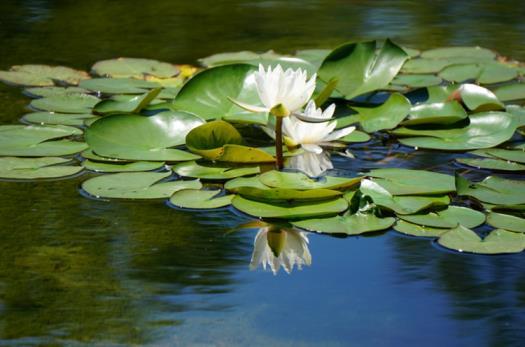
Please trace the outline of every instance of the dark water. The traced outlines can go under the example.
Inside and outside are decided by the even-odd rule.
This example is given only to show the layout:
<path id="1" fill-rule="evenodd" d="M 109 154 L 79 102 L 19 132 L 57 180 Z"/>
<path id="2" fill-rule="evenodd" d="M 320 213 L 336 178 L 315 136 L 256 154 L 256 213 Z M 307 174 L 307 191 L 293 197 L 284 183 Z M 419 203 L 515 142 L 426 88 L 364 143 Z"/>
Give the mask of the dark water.
<path id="1" fill-rule="evenodd" d="M 0 345 L 104 345 L 260 346 L 522 346 L 525 342 L 525 254 L 506 256 L 478 256 L 450 253 L 437 248 L 428 240 L 403 237 L 391 231 L 367 237 L 339 238 L 309 235 L 313 265 L 289 274 L 248 270 L 255 230 L 227 231 L 250 220 L 226 210 L 209 213 L 193 213 L 173 210 L 161 202 L 101 202 L 80 197 L 78 186 L 86 175 L 72 180 L 31 183 L 0 183 Z M 447 45 L 481 45 L 525 61 L 525 12 L 517 1 L 315 1 L 116 1 L 92 0 L 88 1 L 2 0 L 0 4 L 0 70 L 14 64 L 33 63 L 61 64 L 87 69 L 97 60 L 122 56 L 148 57 L 190 64 L 200 57 L 219 52 L 244 49 L 290 51 L 297 48 L 332 47 L 346 40 L 389 37 L 410 47 L 425 48 Z M 418 151 L 409 154 L 377 139 L 373 146 L 353 146 L 357 158 L 349 168 L 347 160 L 335 159 L 336 168 L 352 172 L 371 167 L 400 166 L 450 172 L 459 168 L 450 163 L 451 155 Z M 18 89 L 0 86 L 0 123 L 16 123 L 28 101 Z"/>

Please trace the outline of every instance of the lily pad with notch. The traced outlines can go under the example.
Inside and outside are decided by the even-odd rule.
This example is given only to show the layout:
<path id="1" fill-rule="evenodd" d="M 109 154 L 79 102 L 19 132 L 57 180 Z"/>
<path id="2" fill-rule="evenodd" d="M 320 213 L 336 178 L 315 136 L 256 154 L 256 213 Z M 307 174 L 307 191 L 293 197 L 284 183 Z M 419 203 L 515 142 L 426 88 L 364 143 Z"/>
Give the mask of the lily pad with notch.
<path id="1" fill-rule="evenodd" d="M 357 235 L 370 232 L 374 232 L 389 229 L 395 222 L 395 218 L 390 217 L 382 218 L 378 217 L 371 213 L 366 213 L 358 212 L 354 214 L 346 214 L 342 216 L 337 216 L 329 218 L 310 219 L 294 222 L 292 224 L 303 229 L 320 233 L 336 234 Z"/>
<path id="2" fill-rule="evenodd" d="M 3 157 L 0 160 L 0 178 L 9 179 L 18 179 L 22 180 L 66 177 L 74 175 L 82 171 L 83 167 L 76 165 L 60 165 L 71 162 L 72 160 L 58 157 L 29 158 Z"/>
<path id="3" fill-rule="evenodd" d="M 245 167 L 235 167 L 213 166 L 207 166 L 201 165 L 193 161 L 177 164 L 172 167 L 173 171 L 180 176 L 198 178 L 210 180 L 226 180 L 238 177 L 254 175 L 259 173 L 261 169 L 257 166 Z"/>
<path id="4" fill-rule="evenodd" d="M 207 190 L 185 189 L 177 192 L 172 195 L 169 202 L 176 207 L 192 209 L 214 209 L 229 206 L 235 195 L 219 195 L 222 190 Z"/>

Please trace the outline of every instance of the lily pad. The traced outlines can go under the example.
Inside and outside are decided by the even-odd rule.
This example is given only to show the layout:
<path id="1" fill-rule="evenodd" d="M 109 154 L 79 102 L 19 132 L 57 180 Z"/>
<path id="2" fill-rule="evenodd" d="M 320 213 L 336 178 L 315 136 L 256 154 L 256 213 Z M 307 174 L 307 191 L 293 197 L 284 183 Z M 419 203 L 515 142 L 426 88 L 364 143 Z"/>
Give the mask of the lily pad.
<path id="1" fill-rule="evenodd" d="M 508 65 L 497 62 L 482 62 L 484 63 L 464 64 L 460 64 L 448 66 L 439 73 L 439 76 L 444 79 L 453 82 L 463 82 L 469 80 L 474 80 L 478 83 L 485 84 L 499 83 L 511 80 L 518 76 L 518 70 Z"/>
<path id="2" fill-rule="evenodd" d="M 340 93 L 347 99 L 351 99 L 357 96 L 386 87 L 393 79 L 397 74 L 408 57 L 404 50 L 389 40 L 386 40 L 381 49 L 377 50 L 377 43 L 373 41 L 357 43 L 351 43 L 345 44 L 337 48 L 328 55 L 323 62 L 318 72 L 320 79 L 327 83 L 333 79 L 338 80 L 336 90 Z"/>
<path id="3" fill-rule="evenodd" d="M 486 57 L 464 56 L 457 56 L 455 57 L 451 57 L 436 59 L 438 58 L 417 58 L 408 60 L 403 66 L 401 70 L 403 74 L 428 74 L 437 73 L 442 70 L 448 66 L 459 64 L 465 64 L 481 62 L 488 61 L 493 61 L 493 59 Z"/>
<path id="4" fill-rule="evenodd" d="M 514 83 L 510 84 L 501 86 L 494 89 L 494 93 L 498 99 L 504 102 L 521 100 L 525 100 L 525 83 Z"/>
<path id="5" fill-rule="evenodd" d="M 462 106 L 456 101 L 449 101 L 451 102 L 425 103 L 416 105 L 411 108 L 407 118 L 402 124 L 405 125 L 432 124 L 452 124 L 467 118 L 468 115 Z"/>
<path id="6" fill-rule="evenodd" d="M 453 46 L 451 47 L 443 47 L 427 50 L 421 53 L 421 57 L 425 58 L 440 59 L 458 57 L 474 57 L 480 59 L 496 59 L 496 53 L 488 49 L 477 46 Z"/>
<path id="7" fill-rule="evenodd" d="M 429 227 L 442 228 L 453 228 L 460 224 L 468 228 L 473 228 L 485 223 L 485 215 L 478 211 L 464 207 L 456 206 L 449 206 L 447 209 L 439 211 L 427 213 L 428 214 L 401 215 L 398 217 L 408 222 Z"/>
<path id="8" fill-rule="evenodd" d="M 384 218 L 379 218 L 373 214 L 359 212 L 355 214 L 342 216 L 336 216 L 331 218 L 311 219 L 291 223 L 296 226 L 307 230 L 321 233 L 336 234 L 357 235 L 369 232 L 384 230 L 390 228 L 395 222 L 395 218 L 390 217 Z"/>
<path id="9" fill-rule="evenodd" d="M 149 89 L 153 89 L 161 87 L 159 83 L 128 78 L 95 78 L 88 80 L 82 81 L 79 86 L 82 88 L 90 90 L 94 92 L 106 94 L 145 94 Z"/>
<path id="10" fill-rule="evenodd" d="M 398 140 L 404 145 L 421 148 L 426 148 L 446 150 L 469 150 L 494 147 L 512 138 L 518 125 L 517 119 L 510 114 L 505 112 L 484 112 L 470 115 L 470 124 L 462 128 L 458 128 L 439 130 L 427 130 L 403 128 L 399 128 L 393 131 L 394 134 L 402 136 L 418 136 L 420 137 L 402 138 Z"/>
<path id="11" fill-rule="evenodd" d="M 324 176 L 319 179 L 312 179 L 303 173 L 287 172 L 282 172 L 273 170 L 263 173 L 258 179 L 265 185 L 269 187 L 276 188 L 301 190 L 316 189 L 344 190 L 358 185 L 362 178 L 362 177 L 347 178 L 343 177 L 328 176 Z"/>
<path id="12" fill-rule="evenodd" d="M 35 112 L 24 115 L 21 119 L 22 122 L 44 125 L 55 125 L 78 126 L 83 126 L 85 120 L 95 120 L 100 118 L 92 114 L 71 114 L 48 112 Z"/>
<path id="13" fill-rule="evenodd" d="M 93 109 L 94 112 L 100 114 L 123 113 L 138 113 L 144 108 L 152 101 L 158 96 L 161 90 L 160 88 L 156 88 L 151 90 L 144 94 L 140 95 L 134 96 L 126 100 L 121 100 L 109 99 L 103 100 L 96 104 Z"/>
<path id="14" fill-rule="evenodd" d="M 106 157 L 100 156 L 96 154 L 90 149 L 86 149 L 80 154 L 83 158 L 88 159 L 92 161 L 105 162 L 115 163 L 120 162 L 131 162 L 128 160 L 126 160 L 115 158 Z"/>
<path id="15" fill-rule="evenodd" d="M 495 111 L 503 109 L 504 107 L 503 103 L 498 99 L 496 95 L 489 90 L 483 87 L 473 84 L 462 84 L 456 91 L 451 94 L 450 98 L 457 98 L 462 101 L 466 105 L 468 109 L 475 112 L 490 111 Z"/>
<path id="16" fill-rule="evenodd" d="M 0 81 L 2 81 L 10 84 L 26 86 L 37 86 L 41 87 L 54 85 L 55 81 L 72 85 L 77 85 L 80 81 L 91 78 L 86 72 L 72 69 L 67 67 L 59 66 L 37 65 L 17 65 L 11 67 L 9 71 L 0 71 Z"/>
<path id="17" fill-rule="evenodd" d="M 160 78 L 169 78 L 178 75 L 180 71 L 175 65 L 150 59 L 130 58 L 121 57 L 121 58 L 100 61 L 93 65 L 92 70 L 93 73 L 100 76 L 116 78 L 144 78 L 147 76 L 152 76 Z"/>
<path id="18" fill-rule="evenodd" d="M 63 95 L 59 95 L 37 99 L 31 101 L 30 105 L 33 109 L 52 112 L 80 114 L 87 113 L 91 113 L 92 108 L 101 100 L 96 97 L 88 94 L 67 94 Z"/>
<path id="19" fill-rule="evenodd" d="M 191 114 L 183 112 L 175 112 L 167 111 L 148 117 L 136 115 L 113 115 L 102 118 L 91 125 L 86 131 L 86 141 L 96 154 L 106 157 L 132 160 L 177 161 L 196 160 L 198 156 L 172 147 L 184 144 L 186 134 L 193 128 L 203 124 L 203 120 Z"/>
<path id="20" fill-rule="evenodd" d="M 371 136 L 368 134 L 364 132 L 356 130 L 355 130 L 350 133 L 350 134 L 338 139 L 338 141 L 340 141 L 346 143 L 353 143 L 366 142 L 370 140 Z"/>
<path id="21" fill-rule="evenodd" d="M 31 97 L 49 97 L 66 95 L 79 94 L 86 94 L 90 92 L 85 89 L 77 87 L 62 87 L 54 86 L 52 87 L 38 87 L 28 88 L 24 90 L 24 94 L 25 94 Z"/>
<path id="22" fill-rule="evenodd" d="M 171 172 L 128 172 L 100 176 L 89 179 L 82 183 L 82 189 L 92 196 L 99 198 L 145 199 L 151 199 L 168 198 L 177 191 L 184 189 L 199 189 L 203 187 L 199 180 L 183 181 L 184 180 L 160 182 L 164 179 L 170 176 Z"/>
<path id="23" fill-rule="evenodd" d="M 424 196 L 394 196 L 381 186 L 378 184 L 370 180 L 363 180 L 361 183 L 360 190 L 364 196 L 369 196 L 376 205 L 386 208 L 395 212 L 398 214 L 413 214 L 430 207 L 434 207 L 447 206 L 450 202 L 448 195 Z"/>
<path id="24" fill-rule="evenodd" d="M 67 140 L 49 141 L 52 140 L 82 134 L 82 131 L 74 127 L 62 126 L 41 126 L 5 125 L 0 127 L 0 156 L 58 156 L 74 154 L 87 148 L 86 143 Z"/>
<path id="25" fill-rule="evenodd" d="M 71 161 L 67 159 L 56 157 L 30 158 L 2 157 L 4 158 L 0 158 L 0 178 L 15 179 L 30 179 L 53 178 L 57 178 L 70 176 L 82 171 L 82 167 L 75 165 L 56 165 L 66 163 Z"/>
<path id="26" fill-rule="evenodd" d="M 511 231 L 525 233 L 525 219 L 516 216 L 494 212 L 490 212 L 487 217 L 487 223 L 492 226 L 496 228 L 500 228 Z"/>
<path id="27" fill-rule="evenodd" d="M 517 162 L 521 163 L 525 163 L 525 151 L 519 149 L 509 150 L 498 148 L 489 148 L 491 149 L 477 150 L 470 153 L 485 157 L 490 157 L 502 159 L 504 160 Z"/>
<path id="28" fill-rule="evenodd" d="M 261 171 L 258 166 L 234 168 L 232 167 L 210 166 L 203 166 L 193 161 L 191 162 L 186 162 L 175 165 L 172 168 L 174 172 L 183 177 L 191 177 L 212 180 L 224 180 L 244 176 L 257 174 Z"/>
<path id="29" fill-rule="evenodd" d="M 82 166 L 87 169 L 92 171 L 109 173 L 116 172 L 132 172 L 149 171 L 156 170 L 163 167 L 165 163 L 163 162 L 137 161 L 139 162 L 123 163 L 119 164 L 113 163 L 109 163 L 99 162 L 88 160 L 82 161 Z"/>
<path id="30" fill-rule="evenodd" d="M 473 231 L 462 226 L 459 226 L 439 236 L 438 243 L 444 247 L 461 252 L 465 252 L 483 254 L 519 253 L 525 249 L 525 233 L 517 233 L 501 229 L 492 230 L 489 235 L 482 239 Z"/>
<path id="31" fill-rule="evenodd" d="M 267 201 L 305 201 L 324 200 L 341 196 L 343 195 L 341 191 L 326 189 L 319 189 L 301 190 L 277 188 L 271 188 L 267 187 L 263 188 L 257 187 L 243 186 L 241 187 L 236 187 L 235 192 L 240 195 L 249 199 Z"/>
<path id="32" fill-rule="evenodd" d="M 237 209 L 249 215 L 262 218 L 282 218 L 291 219 L 308 218 L 326 215 L 333 215 L 344 211 L 348 208 L 348 204 L 346 200 L 342 198 L 318 202 L 311 202 L 277 203 L 275 202 L 271 204 L 257 201 L 249 200 L 238 195 L 232 199 L 232 205 Z"/>
<path id="33" fill-rule="evenodd" d="M 356 116 L 364 131 L 371 133 L 381 130 L 395 128 L 409 113 L 411 105 L 409 100 L 399 93 L 393 93 L 385 103 L 380 106 L 371 108 L 359 107 L 352 107 L 357 112 Z"/>
<path id="34" fill-rule="evenodd" d="M 438 85 L 442 83 L 442 79 L 436 75 L 430 74 L 399 74 L 390 82 L 394 85 L 402 86 L 406 86 L 412 88 L 417 88 Z"/>
<path id="35" fill-rule="evenodd" d="M 233 103 L 230 99 L 234 99 L 245 103 L 255 105 L 261 105 L 256 88 L 254 71 L 256 70 L 254 66 L 246 64 L 235 64 L 215 67 L 202 71 L 190 79 L 182 88 L 179 92 L 173 103 L 173 108 L 195 114 L 206 120 L 226 118 L 225 119 L 243 120 L 253 123 L 267 124 L 268 116 L 266 113 L 253 113 L 243 109 Z"/>
<path id="36" fill-rule="evenodd" d="M 525 171 L 525 165 L 514 162 L 504 160 L 495 158 L 486 158 L 482 159 L 474 158 L 457 158 L 456 161 L 463 164 L 481 169 L 486 169 L 506 171 Z"/>
<path id="37" fill-rule="evenodd" d="M 413 236 L 420 237 L 426 237 L 433 238 L 441 236 L 444 233 L 449 231 L 451 229 L 445 228 L 441 228 L 429 227 L 421 225 L 410 223 L 403 220 L 398 220 L 396 224 L 394 225 L 393 229 L 400 233 Z"/>
<path id="38" fill-rule="evenodd" d="M 454 177 L 452 176 L 429 171 L 391 168 L 385 169 L 377 169 L 369 172 L 368 176 L 373 177 L 375 182 L 380 185 L 392 195 L 422 195 L 441 194 L 453 192 L 456 190 Z"/>
<path id="39" fill-rule="evenodd" d="M 457 178 L 457 189 L 458 195 L 464 195 L 473 197 L 483 202 L 498 205 L 516 205 L 525 204 L 525 181 L 507 179 L 495 176 L 490 176 L 478 183 L 472 183 L 460 177 Z"/>
<path id="40" fill-rule="evenodd" d="M 231 202 L 235 195 L 216 196 L 222 191 L 218 190 L 206 190 L 184 189 L 186 190 L 181 190 L 175 193 L 169 200 L 172 205 L 183 208 L 196 209 L 213 209 L 227 206 L 231 204 Z"/>

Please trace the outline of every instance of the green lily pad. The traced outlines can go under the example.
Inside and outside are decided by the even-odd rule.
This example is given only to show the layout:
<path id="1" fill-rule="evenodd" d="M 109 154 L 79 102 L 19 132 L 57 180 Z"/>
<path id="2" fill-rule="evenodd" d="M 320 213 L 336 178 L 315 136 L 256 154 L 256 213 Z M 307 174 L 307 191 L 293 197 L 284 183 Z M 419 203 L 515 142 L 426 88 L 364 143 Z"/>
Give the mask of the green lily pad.
<path id="1" fill-rule="evenodd" d="M 4 158 L 0 158 L 0 178 L 15 179 L 30 179 L 53 178 L 57 178 L 70 176 L 76 174 L 82 170 L 82 167 L 74 165 L 56 165 L 66 163 L 71 161 L 68 159 L 53 157 L 31 158 L 2 157 Z"/>
<path id="2" fill-rule="evenodd" d="M 191 162 L 186 162 L 175 165 L 172 168 L 174 172 L 183 177 L 191 177 L 212 180 L 224 180 L 244 176 L 257 174 L 261 171 L 258 166 L 234 168 L 232 167 L 208 166 L 200 165 L 193 161 Z"/>
<path id="3" fill-rule="evenodd" d="M 449 101 L 451 102 L 428 103 L 424 103 L 416 105 L 411 108 L 407 118 L 402 124 L 405 125 L 434 124 L 452 124 L 462 120 L 469 116 L 459 102 L 455 101 Z"/>
<path id="4" fill-rule="evenodd" d="M 453 82 L 462 82 L 468 80 L 474 80 L 478 83 L 485 84 L 499 83 L 511 80 L 518 76 L 518 70 L 508 65 L 497 62 L 482 62 L 484 63 L 464 64 L 451 65 L 440 71 L 439 76 L 444 79 Z"/>
<path id="5" fill-rule="evenodd" d="M 316 189 L 344 190 L 358 185 L 362 178 L 362 177 L 347 178 L 343 177 L 324 176 L 317 180 L 309 177 L 303 173 L 287 172 L 282 172 L 273 170 L 263 173 L 259 178 L 260 182 L 269 187 L 276 188 L 301 190 Z"/>
<path id="6" fill-rule="evenodd" d="M 390 82 L 394 85 L 402 86 L 406 86 L 412 88 L 416 88 L 432 86 L 438 85 L 442 83 L 442 79 L 436 75 L 430 74 L 399 74 Z"/>
<path id="7" fill-rule="evenodd" d="M 94 92 L 106 94 L 145 94 L 149 89 L 154 89 L 162 86 L 158 83 L 147 81 L 128 78 L 96 78 L 88 80 L 82 81 L 79 86 L 83 88 Z"/>
<path id="8" fill-rule="evenodd" d="M 83 126 L 85 120 L 95 120 L 100 118 L 96 116 L 91 114 L 69 114 L 49 112 L 35 112 L 24 115 L 21 119 L 22 122 L 44 125 L 54 125 L 77 126 Z"/>
<path id="9" fill-rule="evenodd" d="M 93 107 L 101 100 L 96 97 L 88 94 L 66 94 L 31 100 L 30 105 L 33 109 L 52 112 L 80 114 L 85 113 L 91 113 Z"/>
<path id="10" fill-rule="evenodd" d="M 239 188 L 243 187 L 247 187 L 263 189 L 269 189 L 271 188 L 265 185 L 259 180 L 259 176 L 255 176 L 251 177 L 241 177 L 235 178 L 230 180 L 225 183 L 224 188 L 228 191 L 232 192 L 237 193 Z"/>
<path id="11" fill-rule="evenodd" d="M 75 135 L 81 135 L 82 131 L 74 127 L 62 126 L 41 126 L 5 125 L 0 127 L 0 156 L 58 156 L 74 154 L 87 148 L 86 143 L 65 140 L 49 141 L 51 140 L 58 139 Z"/>
<path id="12" fill-rule="evenodd" d="M 425 104 L 441 103 L 453 100 L 452 99 L 452 95 L 461 85 L 452 84 L 445 86 L 433 86 L 427 87 L 428 98 L 425 100 Z"/>
<path id="13" fill-rule="evenodd" d="M 143 78 L 147 76 L 152 76 L 160 78 L 168 78 L 178 75 L 180 71 L 175 65 L 150 59 L 130 58 L 121 57 L 114 59 L 100 61 L 94 64 L 92 68 L 93 73 L 100 76 L 116 78 Z"/>
<path id="14" fill-rule="evenodd" d="M 129 160 L 125 160 L 116 158 L 105 157 L 95 154 L 91 149 L 87 149 L 83 151 L 80 154 L 83 158 L 88 159 L 92 161 L 105 162 L 113 163 L 122 162 L 130 162 Z"/>
<path id="15" fill-rule="evenodd" d="M 457 158 L 456 161 L 463 164 L 481 169 L 486 169 L 506 171 L 525 171 L 525 165 L 514 162 L 493 158 L 486 158 L 482 159 L 474 158 Z"/>
<path id="16" fill-rule="evenodd" d="M 256 88 L 254 73 L 256 69 L 254 66 L 246 64 L 235 64 L 215 67 L 202 71 L 190 79 L 182 88 L 173 102 L 173 108 L 195 114 L 206 120 L 223 118 L 227 119 L 244 120 L 254 123 L 266 124 L 268 119 L 267 113 L 253 113 L 245 110 L 234 104 L 230 99 L 234 99 L 245 103 L 255 105 L 261 105 Z"/>
<path id="17" fill-rule="evenodd" d="M 393 168 L 379 169 L 370 171 L 367 175 L 374 178 L 374 182 L 380 185 L 392 195 L 420 195 L 441 194 L 453 192 L 456 190 L 454 177 L 452 176 L 429 171 Z"/>
<path id="18" fill-rule="evenodd" d="M 438 243 L 444 247 L 461 252 L 465 252 L 483 254 L 519 253 L 525 249 L 525 234 L 521 233 L 517 233 L 501 229 L 492 230 L 489 235 L 482 239 L 473 231 L 462 226 L 459 226 L 439 236 Z"/>
<path id="19" fill-rule="evenodd" d="M 0 71 L 0 81 L 7 83 L 16 85 L 41 87 L 46 86 L 53 86 L 55 81 L 72 85 L 77 85 L 80 81 L 91 78 L 86 72 L 72 69 L 67 67 L 59 66 L 37 65 L 17 65 L 11 67 L 9 71 Z"/>
<path id="20" fill-rule="evenodd" d="M 389 40 L 386 40 L 383 46 L 377 52 L 377 43 L 374 41 L 355 43 L 348 43 L 341 46 L 332 51 L 324 60 L 318 72 L 319 78 L 327 83 L 333 79 L 338 80 L 336 90 L 340 93 L 347 99 L 351 99 L 357 96 L 386 87 L 393 79 L 397 74 L 408 57 L 404 50 Z"/>
<path id="21" fill-rule="evenodd" d="M 495 111 L 503 109 L 504 107 L 503 103 L 499 100 L 496 95 L 489 90 L 483 87 L 473 84 L 463 84 L 455 91 L 466 106 L 470 110 L 475 112 L 490 111 Z M 453 93 L 452 96 L 456 96 Z"/>
<path id="22" fill-rule="evenodd" d="M 453 46 L 451 47 L 443 47 L 427 50 L 421 53 L 421 57 L 425 58 L 440 59 L 458 57 L 475 57 L 481 59 L 496 59 L 496 53 L 488 49 L 477 46 Z"/>
<path id="23" fill-rule="evenodd" d="M 494 212 L 490 212 L 487 217 L 487 223 L 494 227 L 516 232 L 520 232 L 525 233 L 525 219 L 516 216 Z"/>
<path id="24" fill-rule="evenodd" d="M 199 180 L 185 181 L 181 180 L 175 181 L 159 182 L 170 176 L 171 172 L 126 172 L 99 176 L 89 179 L 82 183 L 82 189 L 92 196 L 99 198 L 145 199 L 151 199 L 168 198 L 176 192 L 183 189 L 199 189 L 203 187 Z"/>
<path id="25" fill-rule="evenodd" d="M 505 179 L 497 176 L 490 176 L 478 183 L 472 183 L 460 177 L 457 178 L 457 189 L 458 195 L 463 195 L 470 196 L 486 203 L 498 205 L 516 205 L 525 204 L 525 181 Z"/>
<path id="26" fill-rule="evenodd" d="M 342 198 L 318 202 L 299 202 L 289 203 L 285 202 L 279 203 L 275 202 L 271 204 L 247 199 L 237 195 L 232 199 L 232 205 L 237 209 L 249 215 L 262 218 L 284 218 L 291 219 L 308 218 L 326 215 L 333 215 L 344 211 L 348 208 L 348 204 L 346 200 Z"/>
<path id="27" fill-rule="evenodd" d="M 521 163 L 525 163 L 525 151 L 519 149 L 509 150 L 498 148 L 491 148 L 489 149 L 478 150 L 471 152 L 471 154 L 480 155 L 478 156 L 497 158 L 509 161 L 512 161 Z"/>
<path id="28" fill-rule="evenodd" d="M 205 190 L 185 189 L 177 192 L 169 199 L 170 203 L 177 207 L 193 209 L 213 209 L 227 206 L 231 204 L 231 202 L 235 195 L 216 196 L 222 191 L 218 190 Z"/>
<path id="29" fill-rule="evenodd" d="M 366 142 L 370 140 L 371 136 L 368 134 L 364 132 L 356 130 L 355 130 L 350 133 L 350 134 L 336 140 L 341 142 L 348 143 L 353 143 Z"/>
<path id="30" fill-rule="evenodd" d="M 87 169 L 92 171 L 109 173 L 118 172 L 130 172 L 149 171 L 156 170 L 163 167 L 165 163 L 163 162 L 140 161 L 136 162 L 116 164 L 117 163 L 111 163 L 99 162 L 88 160 L 82 161 L 82 166 Z"/>
<path id="31" fill-rule="evenodd" d="M 468 228 L 473 228 L 485 223 L 485 215 L 481 212 L 464 207 L 456 206 L 449 206 L 447 209 L 430 213 L 417 215 L 399 215 L 400 218 L 408 222 L 429 227 L 442 228 L 453 228 L 460 224 Z"/>
<path id="32" fill-rule="evenodd" d="M 434 207 L 447 206 L 450 202 L 448 195 L 424 196 L 394 196 L 381 186 L 378 184 L 370 180 L 363 180 L 361 183 L 360 190 L 362 194 L 371 198 L 376 205 L 386 208 L 395 212 L 398 214 L 413 214 L 430 207 Z"/>
<path id="33" fill-rule="evenodd" d="M 186 134 L 193 128 L 203 124 L 203 120 L 194 115 L 183 112 L 175 112 L 167 111 L 148 117 L 136 115 L 113 115 L 102 118 L 91 125 L 86 131 L 86 140 L 90 147 L 96 154 L 106 157 L 133 160 L 170 161 L 177 161 L 196 160 L 198 156 L 172 147 L 184 144 Z"/>
<path id="34" fill-rule="evenodd" d="M 90 92 L 85 89 L 77 87 L 60 87 L 54 86 L 52 87 L 38 87 L 28 88 L 24 90 L 24 94 L 25 94 L 31 97 L 50 97 L 66 95 L 79 94 L 86 94 Z"/>
<path id="35" fill-rule="evenodd" d="M 271 162 L 275 161 L 274 157 L 266 152 L 260 149 L 241 145 L 242 138 L 239 132 L 230 123 L 220 120 L 204 123 L 190 131 L 186 137 L 186 144 L 189 150 L 211 160 L 218 161 L 244 163 L 252 163 Z"/>
<path id="36" fill-rule="evenodd" d="M 265 188 L 245 186 L 235 187 L 235 192 L 240 195 L 249 199 L 267 201 L 301 201 L 324 200 L 337 197 L 342 196 L 342 192 L 336 190 L 324 189 L 298 190 L 293 189 L 273 188 L 265 187 Z"/>
<path id="37" fill-rule="evenodd" d="M 156 88 L 151 90 L 146 93 L 141 95 L 133 96 L 126 100 L 121 100 L 109 99 L 103 100 L 98 103 L 94 106 L 93 111 L 99 114 L 124 113 L 138 113 L 155 99 L 159 94 L 161 90 L 160 88 Z"/>
<path id="38" fill-rule="evenodd" d="M 512 138 L 518 125 L 517 119 L 510 114 L 505 112 L 484 112 L 470 115 L 470 124 L 465 127 L 441 130 L 427 130 L 403 128 L 394 129 L 393 133 L 400 136 L 418 136 L 420 137 L 400 138 L 398 141 L 405 145 L 420 148 L 426 148 L 446 150 L 469 150 L 494 147 Z"/>
<path id="39" fill-rule="evenodd" d="M 494 89 L 494 93 L 498 99 L 504 102 L 521 100 L 525 100 L 525 83 L 512 83 L 514 84 L 509 84 L 498 87 Z"/>
<path id="40" fill-rule="evenodd" d="M 441 228 L 429 227 L 421 225 L 410 223 L 403 220 L 398 220 L 396 224 L 394 225 L 393 229 L 400 233 L 413 236 L 420 237 L 427 237 L 432 238 L 441 236 L 444 233 L 449 231 L 451 229 L 445 228 Z"/>
<path id="41" fill-rule="evenodd" d="M 493 59 L 485 57 L 465 56 L 455 56 L 457 57 L 440 58 L 442 59 L 432 58 L 419 58 L 411 59 L 406 62 L 401 69 L 402 73 L 409 74 L 428 74 L 437 73 L 442 70 L 448 66 L 459 64 L 465 64 L 481 62 L 488 61 L 493 61 Z"/>
<path id="42" fill-rule="evenodd" d="M 342 216 L 336 216 L 331 218 L 311 219 L 291 223 L 296 226 L 307 230 L 321 233 L 336 234 L 357 235 L 369 232 L 384 230 L 390 228 L 395 222 L 395 218 L 390 217 L 384 218 L 380 218 L 372 214 L 359 212 L 355 214 Z"/>
<path id="43" fill-rule="evenodd" d="M 395 128 L 409 113 L 411 106 L 410 101 L 402 95 L 398 93 L 393 93 L 385 103 L 380 106 L 371 108 L 359 107 L 352 107 L 358 113 L 355 115 L 363 128 L 364 131 L 371 133 L 381 130 Z"/>

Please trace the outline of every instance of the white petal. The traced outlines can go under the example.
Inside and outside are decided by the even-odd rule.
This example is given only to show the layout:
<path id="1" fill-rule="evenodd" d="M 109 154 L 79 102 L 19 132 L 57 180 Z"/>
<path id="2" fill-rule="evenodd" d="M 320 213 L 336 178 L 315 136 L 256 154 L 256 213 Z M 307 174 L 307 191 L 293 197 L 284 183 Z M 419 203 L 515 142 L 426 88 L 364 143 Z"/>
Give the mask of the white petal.
<path id="1" fill-rule="evenodd" d="M 301 144 L 302 148 L 307 151 L 310 152 L 318 154 L 321 154 L 323 151 L 323 149 L 319 146 L 315 144 Z"/>
<path id="2" fill-rule="evenodd" d="M 355 130 L 355 127 L 354 126 L 350 126 L 333 132 L 331 133 L 322 140 L 328 142 L 330 141 L 333 141 L 345 136 L 351 133 Z"/>
<path id="3" fill-rule="evenodd" d="M 267 108 L 255 105 L 253 105 L 247 104 L 231 98 L 228 98 L 229 100 L 238 106 L 242 108 L 251 112 L 261 113 L 262 112 L 269 112 L 269 110 Z"/>

